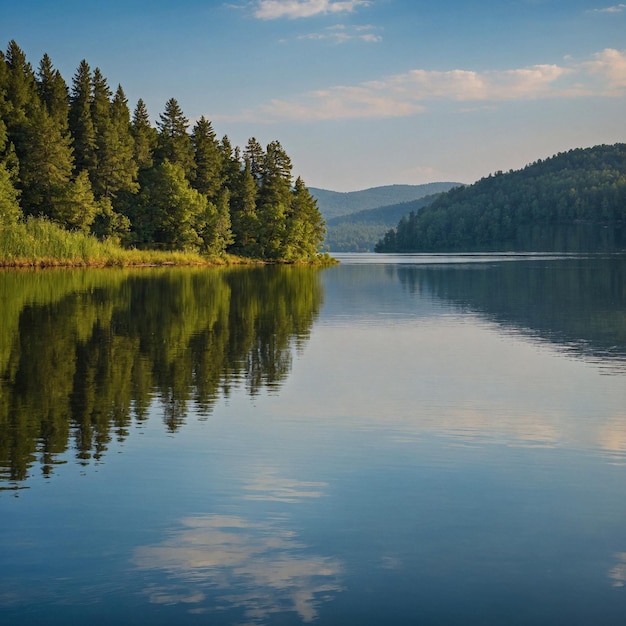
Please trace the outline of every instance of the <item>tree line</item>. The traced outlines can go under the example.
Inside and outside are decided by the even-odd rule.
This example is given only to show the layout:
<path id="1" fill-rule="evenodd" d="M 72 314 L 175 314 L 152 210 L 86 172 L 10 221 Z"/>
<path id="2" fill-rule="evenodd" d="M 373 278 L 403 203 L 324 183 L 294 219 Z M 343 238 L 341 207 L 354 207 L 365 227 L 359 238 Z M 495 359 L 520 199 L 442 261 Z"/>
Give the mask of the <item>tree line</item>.
<path id="1" fill-rule="evenodd" d="M 388 231 L 375 247 L 377 252 L 464 251 L 514 248 L 522 240 L 524 231 L 530 228 L 580 224 L 626 225 L 626 143 L 569 150 L 546 160 L 539 160 L 518 171 L 497 172 L 469 186 L 455 188 L 441 195 L 425 208 L 401 218 L 396 228 Z"/>
<path id="2" fill-rule="evenodd" d="M 132 113 L 121 84 L 113 91 L 101 71 L 81 60 L 69 87 L 46 53 L 35 72 L 15 40 L 10 42 L 4 55 L 0 50 L 0 228 L 29 216 L 44 216 L 67 229 L 88 232 L 102 238 L 113 238 L 128 246 L 199 251 L 208 254 L 230 253 L 259 259 L 297 261 L 315 257 L 325 237 L 325 226 L 315 200 L 300 177 L 293 180 L 291 159 L 277 140 L 264 147 L 252 137 L 243 149 L 232 145 L 227 135 L 218 140 L 211 122 L 203 116 L 191 126 L 175 97 L 168 100 L 154 127 L 143 99 L 139 99 Z"/>

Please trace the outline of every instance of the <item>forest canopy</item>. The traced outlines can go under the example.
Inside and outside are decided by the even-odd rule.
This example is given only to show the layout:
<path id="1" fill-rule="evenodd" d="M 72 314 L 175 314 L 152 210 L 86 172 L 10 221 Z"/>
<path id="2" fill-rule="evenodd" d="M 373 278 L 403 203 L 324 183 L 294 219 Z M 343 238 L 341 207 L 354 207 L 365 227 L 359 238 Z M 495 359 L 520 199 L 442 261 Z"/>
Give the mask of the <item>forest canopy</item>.
<path id="1" fill-rule="evenodd" d="M 545 160 L 539 160 L 518 171 L 497 172 L 469 186 L 455 188 L 441 195 L 425 208 L 401 218 L 396 228 L 388 231 L 376 246 L 376 252 L 434 252 L 506 249 L 523 249 L 524 232 L 530 229 L 546 230 L 557 226 L 626 225 L 626 143 L 569 150 Z"/>
<path id="2" fill-rule="evenodd" d="M 131 113 L 122 85 L 112 89 L 102 71 L 81 60 L 69 87 L 46 53 L 35 71 L 15 41 L 9 42 L 6 54 L 0 53 L 0 230 L 31 216 L 43 216 L 66 229 L 91 233 L 102 239 L 111 238 L 129 247 L 195 251 L 212 255 L 227 253 L 266 260 L 301 261 L 315 258 L 325 237 L 325 225 L 315 200 L 300 177 L 293 180 L 291 159 L 277 140 L 264 147 L 253 137 L 243 148 L 233 146 L 226 135 L 219 140 L 210 121 L 203 116 L 191 126 L 175 97 L 168 100 L 154 127 L 144 102 L 140 98 Z"/>

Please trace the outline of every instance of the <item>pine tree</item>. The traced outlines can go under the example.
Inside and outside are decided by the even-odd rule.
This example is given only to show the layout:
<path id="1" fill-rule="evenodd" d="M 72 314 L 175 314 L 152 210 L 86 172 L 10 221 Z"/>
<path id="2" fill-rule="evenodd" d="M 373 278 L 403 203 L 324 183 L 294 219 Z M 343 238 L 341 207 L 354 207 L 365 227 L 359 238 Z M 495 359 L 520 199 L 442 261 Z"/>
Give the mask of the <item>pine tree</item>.
<path id="1" fill-rule="evenodd" d="M 286 220 L 291 202 L 291 161 L 279 142 L 275 141 L 268 144 L 263 162 L 263 169 L 257 207 L 257 212 L 259 219 L 259 229 L 258 240 L 262 256 L 271 259 L 278 259 L 283 257 L 286 233 Z"/>
<path id="2" fill-rule="evenodd" d="M 6 67 L 7 71 L 5 88 L 6 92 L 5 97 L 8 104 L 6 121 L 9 133 L 25 124 L 33 105 L 38 101 L 38 97 L 35 78 L 31 64 L 27 61 L 24 53 L 13 39 L 8 46 L 6 56 Z"/>
<path id="3" fill-rule="evenodd" d="M 54 68 L 51 60 L 47 53 L 42 57 L 37 74 L 37 86 L 40 99 L 50 115 L 59 125 L 64 135 L 69 132 L 68 124 L 69 104 L 69 97 L 68 88 L 59 71 Z"/>
<path id="4" fill-rule="evenodd" d="M 225 188 L 220 191 L 216 204 L 208 203 L 201 229 L 199 230 L 203 243 L 201 251 L 211 254 L 222 255 L 233 242 L 233 235 L 231 227 L 230 208 L 230 192 Z"/>
<path id="5" fill-rule="evenodd" d="M 53 206 L 54 210 L 51 217 L 66 228 L 88 232 L 99 210 L 98 205 L 94 197 L 87 171 L 83 169 L 74 179 L 62 186 Z"/>
<path id="6" fill-rule="evenodd" d="M 133 193 L 138 191 L 137 177 L 138 173 L 138 166 L 134 158 L 134 140 L 131 132 L 130 113 L 127 100 L 121 85 L 118 85 L 111 104 L 111 118 L 112 126 L 116 134 L 117 144 L 117 162 L 114 173 L 112 186 L 115 194 L 121 191 Z"/>
<path id="7" fill-rule="evenodd" d="M 19 192 L 14 186 L 9 172 L 4 164 L 0 161 L 0 230 L 4 227 L 14 224 L 18 221 L 22 214 L 18 199 L 19 197 Z"/>
<path id="8" fill-rule="evenodd" d="M 252 174 L 249 160 L 245 159 L 244 169 L 239 173 L 237 181 L 232 186 L 232 191 L 230 200 L 232 227 L 234 238 L 234 242 L 231 249 L 234 253 L 252 257 L 261 255 L 256 240 L 259 224 L 256 208 L 256 204 L 258 192 L 258 186 Z"/>
<path id="9" fill-rule="evenodd" d="M 195 172 L 192 183 L 193 187 L 205 195 L 212 202 L 216 202 L 224 181 L 222 170 L 222 155 L 219 149 L 219 145 L 211 123 L 203 115 L 194 126 L 191 137 L 194 152 Z"/>
<path id="10" fill-rule="evenodd" d="M 171 98 L 166 104 L 164 113 L 160 114 L 159 121 L 157 125 L 159 131 L 157 151 L 157 159 L 160 164 L 166 160 L 181 167 L 189 180 L 193 177 L 194 169 L 194 157 L 191 139 L 187 131 L 189 123 L 178 103 L 175 99 Z"/>
<path id="11" fill-rule="evenodd" d="M 70 97 L 69 126 L 73 141 L 75 168 L 77 172 L 84 170 L 90 171 L 95 167 L 96 163 L 95 153 L 96 149 L 96 139 L 91 110 L 91 93 L 92 83 L 91 70 L 87 62 L 82 60 L 73 78 Z"/>
<path id="12" fill-rule="evenodd" d="M 238 176 L 241 169 L 241 163 L 239 157 L 239 149 L 237 148 L 233 149 L 231 142 L 227 135 L 224 135 L 219 145 L 219 151 L 221 155 L 222 168 L 224 180 L 224 185 L 232 191 L 234 186 L 237 184 Z"/>
<path id="13" fill-rule="evenodd" d="M 249 139 L 243 154 L 244 159 L 249 163 L 250 172 L 258 185 L 260 185 L 264 170 L 265 164 L 265 153 L 260 143 L 253 137 Z"/>
<path id="14" fill-rule="evenodd" d="M 157 144 L 157 131 L 151 125 L 149 115 L 143 99 L 139 99 L 133 114 L 131 126 L 131 134 L 134 140 L 134 158 L 136 165 L 139 170 L 144 170 L 153 166 L 153 153 Z"/>
<path id="15" fill-rule="evenodd" d="M 292 200 L 287 219 L 286 227 L 285 258 L 292 261 L 309 260 L 315 257 L 325 237 L 325 227 L 323 219 L 317 205 L 317 201 L 313 198 L 301 177 L 297 177 L 292 194 Z"/>
<path id="16" fill-rule="evenodd" d="M 171 163 L 166 159 L 151 172 L 149 183 L 143 187 L 138 199 L 139 211 L 137 222 L 133 224 L 138 241 L 154 242 L 170 249 L 186 249 L 195 250 L 200 248 L 203 242 L 198 232 L 206 222 L 208 199 L 190 186 L 180 165 Z"/>
<path id="17" fill-rule="evenodd" d="M 112 101 L 110 99 L 110 91 L 104 80 L 98 76 L 97 69 L 94 74 L 98 81 L 94 80 L 94 94 L 92 106 L 94 125 L 96 136 L 96 166 L 90 172 L 94 193 L 97 199 L 108 198 L 115 206 L 117 197 L 121 192 L 134 193 L 138 190 L 137 180 L 137 167 L 134 160 L 133 141 L 130 131 L 130 115 L 123 89 L 119 86 Z"/>
<path id="18" fill-rule="evenodd" d="M 22 191 L 22 206 L 25 214 L 30 215 L 43 214 L 52 217 L 56 211 L 56 203 L 65 195 L 65 191 L 72 178 L 73 161 L 69 135 L 63 134 L 63 130 L 59 123 L 54 119 L 42 103 L 32 111 L 26 127 L 26 134 L 28 149 L 20 160 L 20 179 Z"/>

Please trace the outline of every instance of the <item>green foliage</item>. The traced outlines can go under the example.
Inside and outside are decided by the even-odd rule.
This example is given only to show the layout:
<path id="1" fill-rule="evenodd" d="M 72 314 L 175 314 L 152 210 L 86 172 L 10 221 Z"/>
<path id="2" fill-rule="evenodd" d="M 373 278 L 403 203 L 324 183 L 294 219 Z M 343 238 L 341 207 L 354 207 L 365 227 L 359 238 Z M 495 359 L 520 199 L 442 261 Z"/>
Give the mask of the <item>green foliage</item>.
<path id="1" fill-rule="evenodd" d="M 190 186 L 183 169 L 179 164 L 171 163 L 166 159 L 154 171 L 152 184 L 144 191 L 143 203 L 150 223 L 148 227 L 151 240 L 168 249 L 198 250 L 203 242 L 198 231 L 202 228 L 206 216 L 208 199 Z"/>
<path id="2" fill-rule="evenodd" d="M 127 99 L 121 86 L 113 93 L 99 67 L 92 71 L 86 60 L 81 61 L 73 77 L 70 91 L 48 55 L 42 57 L 36 76 L 21 49 L 12 40 L 5 55 L 0 54 L 0 202 L 3 223 L 14 222 L 22 215 L 47 217 L 68 230 L 76 230 L 144 248 L 198 250 L 215 258 L 230 252 L 280 262 L 315 258 L 323 229 L 319 213 L 302 182 L 292 191 L 291 159 L 276 140 L 263 149 L 255 138 L 249 140 L 242 158 L 240 148 L 234 148 L 226 136 L 219 142 L 210 121 L 202 116 L 188 134 L 189 123 L 177 101 L 171 97 L 153 129 L 144 101 L 138 101 L 131 120 Z"/>
<path id="3" fill-rule="evenodd" d="M 206 196 L 212 202 L 216 202 L 224 183 L 222 160 L 222 154 L 211 123 L 203 115 L 195 125 L 191 137 L 194 152 L 195 168 L 192 183 L 193 187 Z"/>
<path id="4" fill-rule="evenodd" d="M 161 115 L 157 125 L 159 130 L 157 150 L 156 151 L 157 159 L 160 163 L 166 160 L 173 164 L 178 165 L 182 168 L 186 176 L 191 177 L 195 169 L 194 156 L 192 142 L 187 130 L 189 123 L 176 99 L 171 98 L 166 102 L 165 110 Z"/>
<path id="5" fill-rule="evenodd" d="M 0 231 L 3 229 L 13 225 L 18 221 L 22 214 L 18 200 L 19 196 L 19 192 L 14 187 L 9 173 L 4 164 L 0 162 Z"/>
<path id="6" fill-rule="evenodd" d="M 524 233 L 530 227 L 583 223 L 594 224 L 613 224 L 626 222 L 626 144 L 617 144 L 610 146 L 605 145 L 561 153 L 550 159 L 534 163 L 521 170 L 505 174 L 498 172 L 470 186 L 456 188 L 441 196 L 418 213 L 413 212 L 401 219 L 396 229 L 388 232 L 376 246 L 378 252 L 444 251 L 462 250 L 523 249 Z"/>

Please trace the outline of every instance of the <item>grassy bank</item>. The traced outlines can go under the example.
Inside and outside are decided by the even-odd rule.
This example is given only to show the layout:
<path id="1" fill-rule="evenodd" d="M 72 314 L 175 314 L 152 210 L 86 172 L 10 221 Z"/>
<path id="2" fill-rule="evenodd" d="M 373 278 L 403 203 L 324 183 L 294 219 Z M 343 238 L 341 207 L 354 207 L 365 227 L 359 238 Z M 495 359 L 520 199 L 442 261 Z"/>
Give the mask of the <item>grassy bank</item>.
<path id="1" fill-rule="evenodd" d="M 9 226 L 0 227 L 0 267 L 50 267 L 54 266 L 83 267 L 128 266 L 151 265 L 216 265 L 236 261 L 223 258 L 211 258 L 190 252 L 125 249 L 113 241 L 101 241 L 89 234 L 78 232 L 70 232 L 43 218 L 30 218 L 25 221 Z"/>
<path id="2" fill-rule="evenodd" d="M 44 218 L 31 218 L 9 226 L 0 225 L 0 267 L 95 267 L 162 266 L 166 265 L 191 266 L 254 264 L 259 261 L 226 255 L 211 257 L 192 252 L 127 249 L 110 240 L 102 241 L 91 235 L 80 232 L 70 232 Z M 317 262 L 321 265 L 331 265 L 335 262 L 327 253 L 320 256 Z"/>

